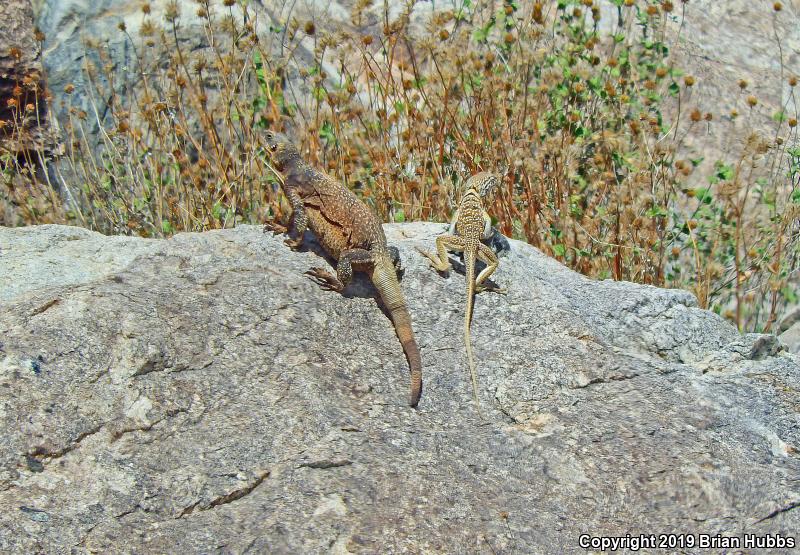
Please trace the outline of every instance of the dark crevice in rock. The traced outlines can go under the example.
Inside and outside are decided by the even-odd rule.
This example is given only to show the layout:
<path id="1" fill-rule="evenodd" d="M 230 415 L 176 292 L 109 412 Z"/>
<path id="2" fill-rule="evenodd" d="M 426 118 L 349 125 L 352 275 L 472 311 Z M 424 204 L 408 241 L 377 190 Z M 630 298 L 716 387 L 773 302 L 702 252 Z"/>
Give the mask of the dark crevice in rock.
<path id="1" fill-rule="evenodd" d="M 52 307 L 60 303 L 61 299 L 57 297 L 36 308 L 31 312 L 30 317 L 32 317 L 43 313 Z"/>
<path id="2" fill-rule="evenodd" d="M 189 506 L 184 508 L 178 516 L 177 518 L 179 519 L 184 517 L 193 513 L 195 508 L 200 504 L 200 501 L 198 501 Z"/>
<path id="3" fill-rule="evenodd" d="M 192 514 L 199 505 L 199 511 L 206 511 L 218 506 L 227 504 L 242 498 L 254 491 L 264 480 L 270 476 L 270 471 L 265 471 L 255 476 L 257 477 L 254 480 L 243 487 L 232 491 L 224 495 L 217 497 L 212 500 L 205 506 L 200 505 L 200 500 L 183 509 L 177 518 L 179 519 L 185 516 Z"/>
<path id="4" fill-rule="evenodd" d="M 63 448 L 53 451 L 48 450 L 43 447 L 38 447 L 29 453 L 30 456 L 40 461 L 47 458 L 52 459 L 59 458 L 68 453 L 78 448 L 83 440 L 100 432 L 104 427 L 107 424 L 104 422 L 78 435 L 74 441 Z"/>
<path id="5" fill-rule="evenodd" d="M 223 496 L 215 498 L 209 505 L 209 509 L 217 506 L 226 504 L 242 498 L 243 497 L 249 494 L 254 490 L 271 474 L 269 470 L 257 475 L 255 480 L 249 484 L 243 487 L 233 491 Z"/>
<path id="6" fill-rule="evenodd" d="M 353 464 L 351 460 L 347 459 L 339 459 L 335 460 L 327 459 L 322 459 L 324 460 L 319 460 L 302 463 L 299 465 L 301 468 L 324 469 L 336 468 L 341 467 L 347 466 Z"/>
<path id="7" fill-rule="evenodd" d="M 765 517 L 757 521 L 756 520 L 756 524 L 772 519 L 781 514 L 786 513 L 799 507 L 800 507 L 800 501 L 795 501 L 784 507 L 777 509 Z"/>

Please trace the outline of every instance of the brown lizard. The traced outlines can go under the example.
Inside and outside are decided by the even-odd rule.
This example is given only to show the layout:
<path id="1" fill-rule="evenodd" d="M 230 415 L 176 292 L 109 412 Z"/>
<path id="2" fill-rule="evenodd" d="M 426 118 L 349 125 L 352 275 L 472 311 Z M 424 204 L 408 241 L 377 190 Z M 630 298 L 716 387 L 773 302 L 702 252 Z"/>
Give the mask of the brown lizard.
<path id="1" fill-rule="evenodd" d="M 305 230 L 309 227 L 325 251 L 338 261 L 335 275 L 317 266 L 305 272 L 325 289 L 341 292 L 351 280 L 354 270 L 368 273 L 390 315 L 410 367 L 411 379 L 410 406 L 417 407 L 422 389 L 421 356 L 413 333 L 409 312 L 401 290 L 397 275 L 400 263 L 399 252 L 395 247 L 388 246 L 382 226 L 376 215 L 343 184 L 305 162 L 296 148 L 284 135 L 268 131 L 266 135 L 266 144 L 275 167 L 284 176 L 281 186 L 293 209 L 289 229 L 279 225 L 267 224 L 265 230 L 290 233 L 285 243 L 294 249 L 301 244 Z M 293 232 L 297 238 L 290 238 Z"/>
<path id="2" fill-rule="evenodd" d="M 430 259 L 432 267 L 441 272 L 448 272 L 452 267 L 449 261 L 447 251 L 464 252 L 466 280 L 466 307 L 464 329 L 464 338 L 470 370 L 474 400 L 480 412 L 480 404 L 478 398 L 476 373 L 470 337 L 470 325 L 472 317 L 474 294 L 487 289 L 502 293 L 506 290 L 493 287 L 488 287 L 481 284 L 498 268 L 498 259 L 493 250 L 481 242 L 491 236 L 491 219 L 484 207 L 483 201 L 491 195 L 499 183 L 499 178 L 494 174 L 483 172 L 470 177 L 465 184 L 465 191 L 448 230 L 448 234 L 437 236 L 436 241 L 436 255 L 419 249 L 420 253 Z M 475 260 L 480 260 L 487 265 L 475 279 Z"/>

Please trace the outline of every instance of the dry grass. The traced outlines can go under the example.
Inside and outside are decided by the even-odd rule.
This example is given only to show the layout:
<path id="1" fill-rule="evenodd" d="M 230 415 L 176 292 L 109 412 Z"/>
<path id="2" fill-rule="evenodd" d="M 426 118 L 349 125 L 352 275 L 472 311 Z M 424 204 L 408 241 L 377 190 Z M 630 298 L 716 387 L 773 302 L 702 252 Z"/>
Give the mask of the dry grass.
<path id="1" fill-rule="evenodd" d="M 674 2 L 621 0 L 611 33 L 598 32 L 599 9 L 592 0 L 534 2 L 456 2 L 456 9 L 436 12 L 424 30 L 411 31 L 413 0 L 401 17 L 372 19 L 365 0 L 355 3 L 350 32 L 324 33 L 322 22 L 293 20 L 263 36 L 257 34 L 246 6 L 197 2 L 197 12 L 209 49 L 186 52 L 180 13 L 174 4 L 144 8 L 138 34 L 120 28 L 138 60 L 134 74 L 122 74 L 108 57 L 87 71 L 93 82 L 91 110 L 73 109 L 66 130 L 68 177 L 61 182 L 68 213 L 60 213 L 61 204 L 17 159 L 3 158 L 4 190 L 0 202 L 15 206 L 13 224 L 68 220 L 106 232 L 158 236 L 180 230 L 204 230 L 284 216 L 285 208 L 261 147 L 260 129 L 268 127 L 291 132 L 314 163 L 345 181 L 387 221 L 450 219 L 462 177 L 478 170 L 501 171 L 505 181 L 492 209 L 504 233 L 527 241 L 585 275 L 692 289 L 703 306 L 720 311 L 742 329 L 768 329 L 786 302 L 796 302 L 789 280 L 797 269 L 800 149 L 798 145 L 796 85 L 775 118 L 774 132 L 767 137 L 753 130 L 745 147 L 731 150 L 702 187 L 683 140 L 699 126 L 733 126 L 730 114 L 701 113 L 693 96 L 694 78 L 684 74 L 671 62 L 667 18 L 680 18 Z M 762 107 L 743 86 L 739 119 L 754 117 Z M 88 130 L 96 124 L 102 128 L 100 149 L 88 143 Z M 314 60 L 302 62 L 300 53 L 309 46 Z"/>

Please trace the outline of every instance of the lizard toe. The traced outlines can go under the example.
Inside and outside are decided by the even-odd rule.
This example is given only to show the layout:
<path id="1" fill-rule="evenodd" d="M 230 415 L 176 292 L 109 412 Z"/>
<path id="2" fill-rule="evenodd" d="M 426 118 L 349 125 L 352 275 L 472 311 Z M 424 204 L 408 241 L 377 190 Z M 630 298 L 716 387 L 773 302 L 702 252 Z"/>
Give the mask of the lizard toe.
<path id="1" fill-rule="evenodd" d="M 267 222 L 263 225 L 263 233 L 271 232 L 275 235 L 286 233 L 289 229 L 275 221 Z"/>
<path id="2" fill-rule="evenodd" d="M 304 273 L 306 275 L 313 281 L 319 285 L 324 290 L 341 291 L 344 287 L 337 277 L 322 268 L 317 267 L 313 267 Z"/>

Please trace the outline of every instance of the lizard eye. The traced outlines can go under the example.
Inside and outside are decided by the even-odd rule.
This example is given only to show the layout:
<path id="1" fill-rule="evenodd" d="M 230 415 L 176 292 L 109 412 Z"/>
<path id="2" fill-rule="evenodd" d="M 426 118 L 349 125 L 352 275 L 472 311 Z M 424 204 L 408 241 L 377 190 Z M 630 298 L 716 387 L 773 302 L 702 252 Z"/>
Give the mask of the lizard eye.
<path id="1" fill-rule="evenodd" d="M 278 144 L 276 143 L 271 143 L 269 147 L 271 151 L 275 152 L 277 150 L 278 146 Z"/>

